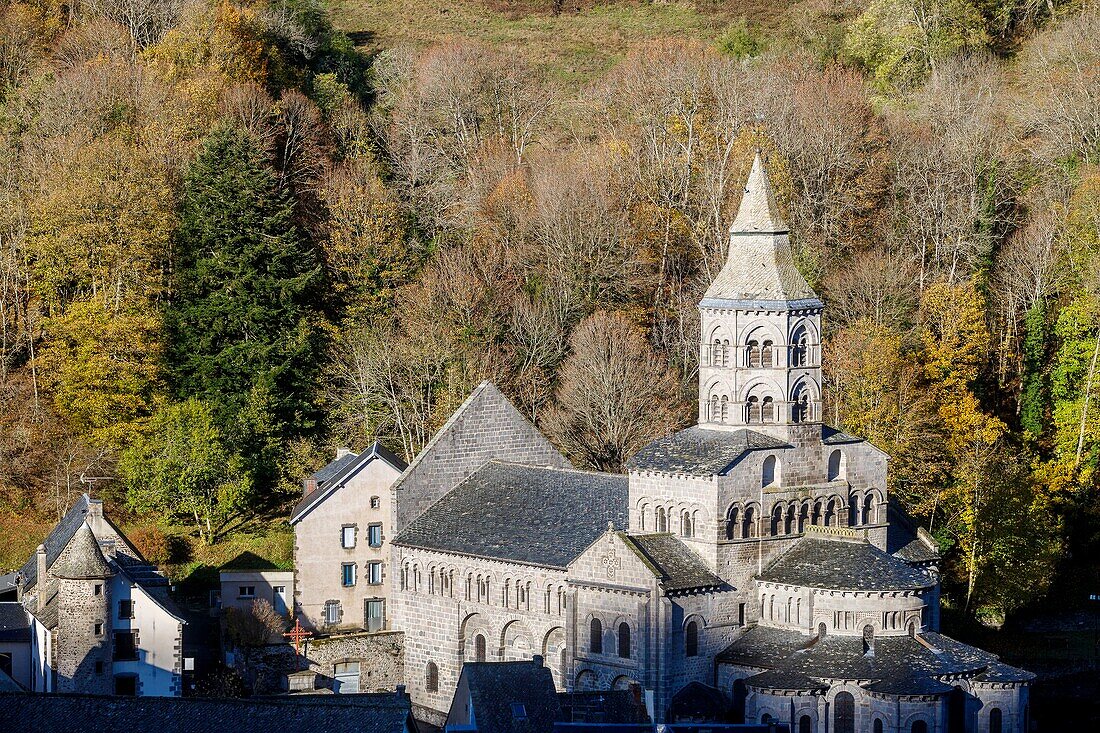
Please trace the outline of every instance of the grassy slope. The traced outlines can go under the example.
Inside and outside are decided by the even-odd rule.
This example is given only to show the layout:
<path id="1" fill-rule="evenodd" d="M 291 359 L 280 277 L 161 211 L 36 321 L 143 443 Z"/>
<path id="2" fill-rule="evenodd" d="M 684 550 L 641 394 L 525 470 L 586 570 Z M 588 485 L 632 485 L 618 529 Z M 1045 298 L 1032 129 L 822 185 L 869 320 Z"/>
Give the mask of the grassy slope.
<path id="1" fill-rule="evenodd" d="M 671 37 L 696 39 L 710 44 L 732 19 L 743 17 L 766 32 L 776 29 L 794 3 L 789 0 L 765 3 L 735 0 L 717 3 L 714 10 L 699 10 L 691 3 L 616 2 L 573 13 L 506 14 L 492 9 L 484 0 L 328 0 L 336 25 L 349 34 L 364 51 L 372 53 L 403 44 L 420 48 L 451 38 L 463 38 L 514 49 L 535 65 L 543 66 L 567 84 L 582 84 L 604 72 L 640 40 Z"/>

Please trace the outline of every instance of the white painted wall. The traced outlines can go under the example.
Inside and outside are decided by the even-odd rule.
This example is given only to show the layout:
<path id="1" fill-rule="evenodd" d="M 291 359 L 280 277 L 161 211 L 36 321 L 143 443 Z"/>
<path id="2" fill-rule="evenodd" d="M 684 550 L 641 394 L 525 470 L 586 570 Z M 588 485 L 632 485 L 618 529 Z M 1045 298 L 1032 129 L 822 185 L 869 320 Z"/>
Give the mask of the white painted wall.
<path id="1" fill-rule="evenodd" d="M 125 576 L 118 574 L 112 580 L 112 598 L 113 602 L 111 627 L 115 631 L 138 630 L 138 661 L 115 661 L 112 665 L 113 675 L 136 674 L 139 679 L 139 693 L 143 696 L 181 696 L 182 642 L 182 621 L 171 614 L 140 586 L 131 584 Z M 119 619 L 119 601 L 125 599 L 134 600 L 134 619 Z"/>

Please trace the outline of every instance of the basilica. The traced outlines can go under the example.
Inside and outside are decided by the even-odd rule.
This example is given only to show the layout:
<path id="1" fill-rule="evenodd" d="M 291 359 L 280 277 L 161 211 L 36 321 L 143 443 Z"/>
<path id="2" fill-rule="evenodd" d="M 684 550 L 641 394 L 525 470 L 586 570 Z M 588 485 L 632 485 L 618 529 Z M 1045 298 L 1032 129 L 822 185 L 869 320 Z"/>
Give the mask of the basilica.
<path id="1" fill-rule="evenodd" d="M 418 716 L 443 719 L 466 661 L 514 661 L 541 657 L 560 690 L 639 689 L 655 721 L 714 720 L 785 723 L 798 732 L 995 733 L 1028 730 L 1028 673 L 939 633 L 939 556 L 932 538 L 909 522 L 886 495 L 888 456 L 871 444 L 821 423 L 821 320 L 824 304 L 798 272 L 763 162 L 757 155 L 730 233 L 728 260 L 702 298 L 698 424 L 650 443 L 630 459 L 625 475 L 576 470 L 490 382 L 479 386 L 390 487 L 392 589 L 388 603 L 393 627 L 405 633 L 405 674 Z"/>

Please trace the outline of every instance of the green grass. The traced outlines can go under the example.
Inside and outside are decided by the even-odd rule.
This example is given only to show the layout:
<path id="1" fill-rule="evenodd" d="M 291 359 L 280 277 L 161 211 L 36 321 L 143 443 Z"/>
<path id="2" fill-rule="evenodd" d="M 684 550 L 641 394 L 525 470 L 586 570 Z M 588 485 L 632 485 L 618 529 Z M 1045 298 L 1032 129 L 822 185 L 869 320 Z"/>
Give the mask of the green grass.
<path id="1" fill-rule="evenodd" d="M 605 72 L 635 45 L 645 40 L 663 38 L 695 39 L 710 45 L 733 19 L 744 18 L 765 32 L 777 29 L 793 2 L 756 3 L 740 0 L 716 3 L 716 10 L 699 11 L 692 3 L 613 2 L 577 12 L 554 15 L 546 12 L 517 15 L 494 10 L 483 0 L 328 0 L 335 23 L 368 53 L 403 45 L 421 48 L 450 39 L 467 39 L 513 50 L 570 86 L 579 86 Z"/>

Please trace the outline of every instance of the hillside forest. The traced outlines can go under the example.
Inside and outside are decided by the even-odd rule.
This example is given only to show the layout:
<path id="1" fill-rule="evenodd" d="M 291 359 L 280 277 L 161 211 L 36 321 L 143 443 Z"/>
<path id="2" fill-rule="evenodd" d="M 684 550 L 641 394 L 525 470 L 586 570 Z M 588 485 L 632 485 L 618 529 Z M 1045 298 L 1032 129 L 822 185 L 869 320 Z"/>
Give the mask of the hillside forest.
<path id="1" fill-rule="evenodd" d="M 765 155 L 803 273 L 826 302 L 826 421 L 874 442 L 892 456 L 889 489 L 947 553 L 947 603 L 994 626 L 1044 595 L 1095 581 L 1100 528 L 1100 10 L 1095 3 L 1041 0 L 884 0 L 799 3 L 797 28 L 714 12 L 689 32 L 640 37 L 581 76 L 507 43 L 457 35 L 357 48 L 320 0 L 9 0 L 0 6 L 0 513 L 6 564 L 15 566 L 81 491 L 92 490 L 154 547 L 173 531 L 194 547 L 214 546 L 256 522 L 283 522 L 305 475 L 325 464 L 337 446 L 364 447 L 376 438 L 410 459 L 478 382 L 490 378 L 579 465 L 616 471 L 640 445 L 695 421 L 699 298 L 726 257 L 726 236 L 755 150 Z M 518 6 L 508 12 L 567 24 L 589 10 Z M 620 13 L 664 13 L 646 3 L 626 3 Z"/>

